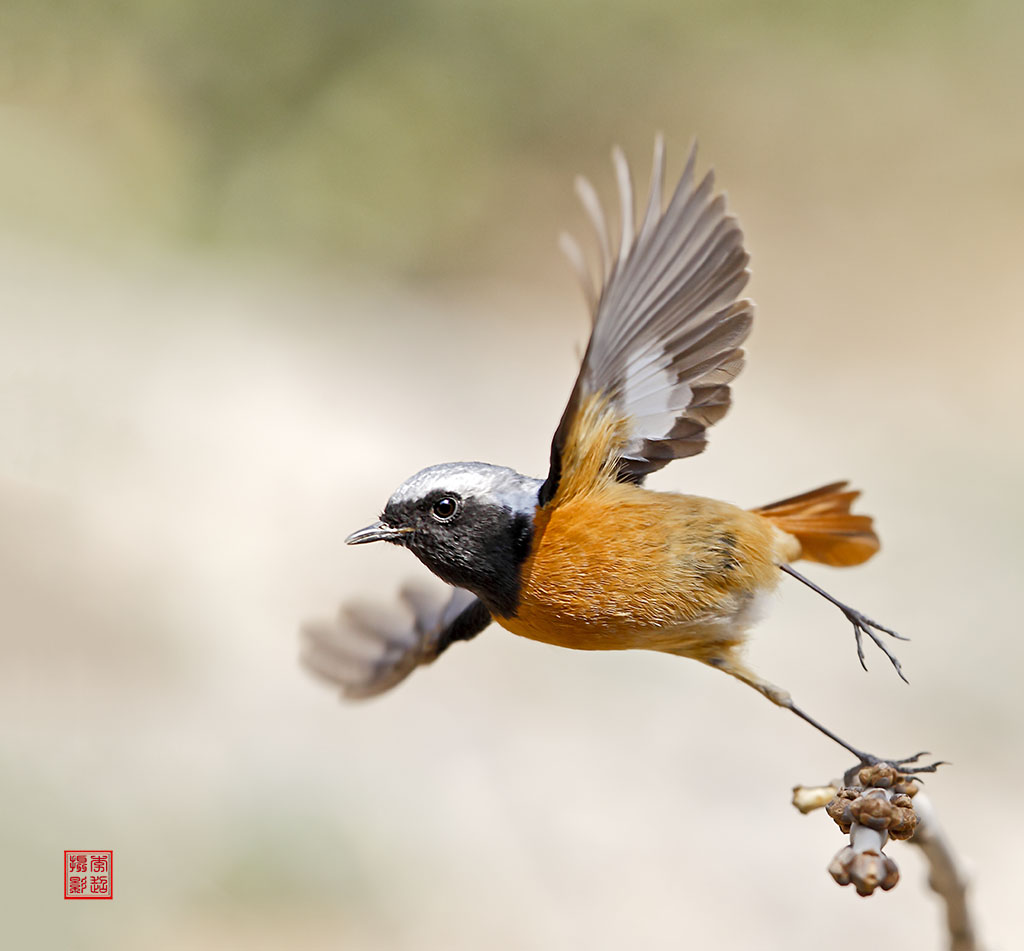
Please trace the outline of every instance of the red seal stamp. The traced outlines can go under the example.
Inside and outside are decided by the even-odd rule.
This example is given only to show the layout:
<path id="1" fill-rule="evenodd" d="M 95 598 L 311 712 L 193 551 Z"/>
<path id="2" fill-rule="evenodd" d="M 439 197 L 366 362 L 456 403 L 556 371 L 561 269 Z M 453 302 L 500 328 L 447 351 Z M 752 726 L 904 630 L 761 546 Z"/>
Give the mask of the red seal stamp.
<path id="1" fill-rule="evenodd" d="M 112 850 L 64 850 L 64 899 L 112 899 Z"/>

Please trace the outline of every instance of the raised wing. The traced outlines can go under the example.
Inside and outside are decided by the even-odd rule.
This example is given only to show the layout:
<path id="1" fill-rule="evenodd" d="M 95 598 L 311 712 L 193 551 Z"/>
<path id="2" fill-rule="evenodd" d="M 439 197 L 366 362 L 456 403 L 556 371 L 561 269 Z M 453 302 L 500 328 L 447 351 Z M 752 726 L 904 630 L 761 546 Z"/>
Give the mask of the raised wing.
<path id="1" fill-rule="evenodd" d="M 447 603 L 432 590 L 407 584 L 400 591 L 400 600 L 407 610 L 404 615 L 372 605 L 344 604 L 334 619 L 309 622 L 302 627 L 303 647 L 302 662 L 310 672 L 337 687 L 346 699 L 365 699 L 387 691 L 402 681 L 419 666 L 431 663 L 454 641 L 471 639 L 490 623 L 492 617 L 482 603 L 471 592 L 452 587 Z"/>
<path id="2" fill-rule="evenodd" d="M 753 302 L 737 299 L 750 276 L 739 223 L 726 212 L 725 195 L 714 195 L 713 172 L 695 180 L 696 146 L 692 148 L 681 179 L 663 212 L 664 146 L 661 136 L 656 139 L 650 195 L 640 227 L 636 232 L 632 179 L 628 164 L 618 147 L 613 152 L 621 206 L 621 229 L 616 249 L 601 205 L 590 182 L 580 177 L 575 186 L 596 233 L 600 257 L 595 283 L 578 243 L 564 234 L 561 244 L 578 272 L 591 310 L 594 325 L 576 384 L 552 442 L 551 469 L 539 496 L 543 505 L 555 496 L 568 460 L 562 457 L 583 409 L 600 398 L 625 427 L 616 452 L 616 478 L 637 483 L 672 460 L 700 453 L 706 444 L 706 429 L 723 416 L 730 405 L 730 383 L 744 365 L 741 345 L 751 329 Z"/>

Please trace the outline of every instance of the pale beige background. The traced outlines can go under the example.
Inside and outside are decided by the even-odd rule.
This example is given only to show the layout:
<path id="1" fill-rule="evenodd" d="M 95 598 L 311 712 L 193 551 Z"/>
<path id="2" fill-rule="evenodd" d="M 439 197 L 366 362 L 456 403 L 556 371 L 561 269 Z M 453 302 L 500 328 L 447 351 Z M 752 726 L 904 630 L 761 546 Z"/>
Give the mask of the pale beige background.
<path id="1" fill-rule="evenodd" d="M 424 574 L 402 551 L 344 548 L 343 537 L 372 518 L 398 481 L 433 461 L 480 458 L 540 474 L 587 329 L 583 306 L 554 245 L 559 227 L 581 225 L 570 182 L 583 169 L 611 196 L 610 145 L 621 141 L 645 181 L 653 130 L 665 129 L 673 173 L 697 134 L 749 236 L 759 317 L 733 410 L 702 457 L 672 466 L 651 483 L 754 505 L 843 476 L 855 480 L 884 537 L 883 554 L 858 571 L 810 570 L 831 591 L 914 637 L 900 652 L 912 686 L 903 686 L 877 653 L 860 672 L 844 619 L 800 586 L 787 584 L 751 650 L 755 665 L 851 740 L 889 754 L 928 748 L 956 764 L 928 782 L 932 799 L 971 866 L 984 933 L 996 949 L 1020 942 L 1021 643 L 1018 616 L 1022 508 L 1020 263 L 1024 240 L 1021 12 L 1011 3 L 869 5 L 852 18 L 847 5 L 643 4 L 602 16 L 586 5 L 406 3 L 393 6 L 149 3 L 115 14 L 96 8 L 71 21 L 57 7 L 15 2 L 5 12 L 0 140 L 0 777 L 0 899 L 5 947 L 101 949 L 579 949 L 941 947 L 940 915 L 912 849 L 893 846 L 905 879 L 894 892 L 863 901 L 823 873 L 841 838 L 823 817 L 801 817 L 787 804 L 791 785 L 828 779 L 848 764 L 826 741 L 744 688 L 694 664 L 657 655 L 584 656 L 517 640 L 496 628 L 376 703 L 345 707 L 296 666 L 298 621 L 355 594 L 388 597 L 401 579 Z M 62 902 L 61 851 L 78 847 L 114 849 L 114 902 Z"/>

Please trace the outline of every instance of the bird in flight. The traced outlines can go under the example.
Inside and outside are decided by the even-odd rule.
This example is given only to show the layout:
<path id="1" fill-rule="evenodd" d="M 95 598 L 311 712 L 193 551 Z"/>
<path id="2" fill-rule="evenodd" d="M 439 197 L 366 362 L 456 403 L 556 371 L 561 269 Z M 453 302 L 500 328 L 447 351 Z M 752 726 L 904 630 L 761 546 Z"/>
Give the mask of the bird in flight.
<path id="1" fill-rule="evenodd" d="M 743 344 L 751 329 L 754 303 L 739 297 L 750 276 L 741 228 L 714 187 L 713 173 L 695 176 L 695 146 L 669 202 L 663 208 L 664 144 L 656 139 L 649 199 L 638 220 L 630 168 L 620 149 L 612 151 L 620 201 L 619 230 L 614 236 L 593 186 L 580 177 L 576 189 L 596 235 L 599 261 L 593 270 L 576 241 L 564 235 L 561 242 L 581 281 L 593 321 L 591 334 L 573 390 L 551 441 L 549 470 L 544 480 L 483 462 L 443 463 L 418 472 L 393 491 L 379 519 L 347 537 L 350 546 L 381 541 L 408 549 L 451 589 L 446 603 L 436 602 L 421 589 L 406 586 L 400 596 L 412 612 L 412 623 L 396 624 L 363 609 L 345 605 L 334 620 L 304 626 L 304 664 L 353 699 L 374 696 L 394 687 L 418 667 L 432 662 L 456 641 L 470 640 L 493 622 L 524 638 L 581 650 L 649 649 L 692 658 L 733 676 L 812 725 L 867 765 L 882 761 L 845 741 L 794 703 L 789 693 L 764 679 L 743 662 L 743 643 L 784 575 L 796 579 L 835 605 L 853 627 L 859 659 L 864 666 L 863 638 L 869 638 L 904 676 L 885 639 L 901 636 L 844 604 L 791 566 L 800 560 L 840 567 L 862 564 L 880 549 L 870 516 L 850 512 L 858 493 L 840 481 L 752 510 L 708 498 L 646 489 L 646 475 L 705 449 L 708 429 L 725 415 L 731 403 L 730 385 L 744 364 Z M 916 765 L 921 754 L 893 760 L 906 771 L 933 771 L 938 764 Z"/>

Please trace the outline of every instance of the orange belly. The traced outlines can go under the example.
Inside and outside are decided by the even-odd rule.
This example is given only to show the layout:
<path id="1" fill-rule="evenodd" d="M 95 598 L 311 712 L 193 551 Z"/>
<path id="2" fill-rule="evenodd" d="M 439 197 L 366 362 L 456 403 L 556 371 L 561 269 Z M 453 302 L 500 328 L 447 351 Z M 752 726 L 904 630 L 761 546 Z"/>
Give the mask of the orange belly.
<path id="1" fill-rule="evenodd" d="M 532 554 L 523 565 L 520 601 L 515 616 L 495 619 L 514 634 L 564 647 L 589 650 L 641 648 L 672 651 L 707 660 L 741 641 L 755 596 L 776 586 L 780 534 L 762 517 L 725 503 L 698 497 L 653 492 L 632 485 L 616 483 L 536 514 Z"/>

